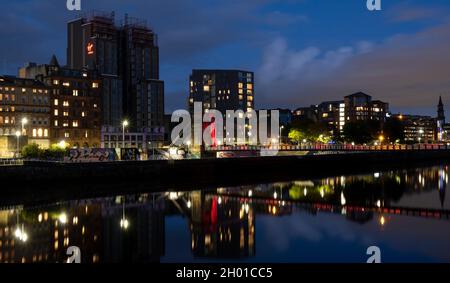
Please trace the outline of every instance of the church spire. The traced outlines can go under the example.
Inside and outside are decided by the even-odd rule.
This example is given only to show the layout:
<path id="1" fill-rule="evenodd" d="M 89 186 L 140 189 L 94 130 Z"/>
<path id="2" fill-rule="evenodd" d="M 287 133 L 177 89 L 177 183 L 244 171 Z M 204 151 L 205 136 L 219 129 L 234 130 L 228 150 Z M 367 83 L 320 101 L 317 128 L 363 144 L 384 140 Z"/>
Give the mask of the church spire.
<path id="1" fill-rule="evenodd" d="M 444 106 L 442 101 L 442 97 L 440 95 L 439 99 L 438 110 L 437 115 L 438 113 L 438 120 L 443 121 L 445 121 L 445 117 Z"/>

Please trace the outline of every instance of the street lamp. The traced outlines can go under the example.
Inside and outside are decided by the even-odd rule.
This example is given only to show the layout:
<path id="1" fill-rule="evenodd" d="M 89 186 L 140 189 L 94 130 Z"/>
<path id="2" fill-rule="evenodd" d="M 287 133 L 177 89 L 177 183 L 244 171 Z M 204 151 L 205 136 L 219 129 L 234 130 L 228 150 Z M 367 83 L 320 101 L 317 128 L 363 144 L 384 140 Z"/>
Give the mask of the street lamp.
<path id="1" fill-rule="evenodd" d="M 187 147 L 187 154 L 189 157 L 190 153 L 190 150 L 191 142 L 189 139 L 186 143 Z"/>
<path id="2" fill-rule="evenodd" d="M 382 144 L 385 138 L 383 135 L 380 135 L 379 138 L 380 144 Z"/>
<path id="3" fill-rule="evenodd" d="M 284 129 L 284 125 L 282 125 L 279 130 L 279 138 L 280 140 L 279 142 L 281 145 L 282 141 L 282 130 Z"/>
<path id="4" fill-rule="evenodd" d="M 16 131 L 16 134 L 15 132 L 17 139 L 17 154 L 19 154 L 20 150 L 20 138 L 21 134 L 20 131 Z"/>
<path id="5" fill-rule="evenodd" d="M 123 137 L 122 135 L 123 141 L 122 139 L 123 147 L 124 149 L 125 147 L 125 128 L 128 127 L 129 123 L 127 120 L 124 120 L 122 123 Z"/>
<path id="6" fill-rule="evenodd" d="M 28 122 L 28 120 L 25 116 L 23 119 L 22 117 L 21 124 L 22 126 L 21 133 L 24 134 L 24 127 Z"/>
<path id="7" fill-rule="evenodd" d="M 126 219 L 125 210 L 125 198 L 123 198 L 123 204 L 122 209 L 123 209 L 122 213 L 122 217 L 120 221 L 120 228 L 123 230 L 127 230 L 129 226 L 129 222 L 127 218 Z"/>

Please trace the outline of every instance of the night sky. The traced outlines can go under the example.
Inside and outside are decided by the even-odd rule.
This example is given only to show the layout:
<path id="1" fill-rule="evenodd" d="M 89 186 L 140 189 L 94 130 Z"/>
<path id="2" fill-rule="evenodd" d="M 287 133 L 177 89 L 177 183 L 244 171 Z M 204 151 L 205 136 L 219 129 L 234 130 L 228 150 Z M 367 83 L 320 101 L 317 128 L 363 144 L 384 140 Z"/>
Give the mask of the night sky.
<path id="1" fill-rule="evenodd" d="M 391 110 L 395 112 L 435 115 L 439 94 L 443 97 L 450 118 L 450 0 L 382 0 L 383 11 L 371 12 L 366 9 L 366 0 L 94 0 L 82 0 L 82 11 L 98 10 L 107 12 L 116 11 L 116 19 L 122 19 L 124 14 L 145 19 L 159 36 L 161 63 L 161 77 L 166 83 L 166 112 L 185 107 L 188 93 L 188 78 L 192 68 L 242 69 L 256 72 L 256 108 L 271 107 L 284 107 L 293 108 L 315 104 L 325 100 L 334 100 L 357 91 L 364 91 L 374 97 L 391 103 Z M 27 62 L 48 63 L 53 52 L 58 56 L 60 63 L 66 63 L 66 22 L 78 16 L 79 12 L 71 12 L 66 9 L 66 0 L 0 0 L 2 11 L 0 19 L 0 73 L 16 75 L 18 68 Z"/>

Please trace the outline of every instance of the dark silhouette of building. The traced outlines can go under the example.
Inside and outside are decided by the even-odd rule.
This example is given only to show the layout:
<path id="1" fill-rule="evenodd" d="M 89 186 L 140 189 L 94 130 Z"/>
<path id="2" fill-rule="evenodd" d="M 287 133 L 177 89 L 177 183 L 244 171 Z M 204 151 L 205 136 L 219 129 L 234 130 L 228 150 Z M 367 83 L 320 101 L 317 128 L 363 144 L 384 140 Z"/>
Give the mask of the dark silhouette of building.
<path id="1" fill-rule="evenodd" d="M 439 99 L 437 115 L 436 124 L 437 128 L 436 131 L 437 137 L 437 141 L 442 141 L 446 138 L 445 135 L 444 127 L 445 123 L 445 117 L 444 106 L 442 101 L 442 97 L 440 95 Z"/>

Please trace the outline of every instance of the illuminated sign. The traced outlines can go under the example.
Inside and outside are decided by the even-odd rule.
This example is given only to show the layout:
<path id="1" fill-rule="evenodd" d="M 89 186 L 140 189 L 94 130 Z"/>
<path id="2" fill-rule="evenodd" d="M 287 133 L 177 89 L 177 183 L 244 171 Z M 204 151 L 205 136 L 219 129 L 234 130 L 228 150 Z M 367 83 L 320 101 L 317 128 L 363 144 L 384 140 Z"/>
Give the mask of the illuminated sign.
<path id="1" fill-rule="evenodd" d="M 87 50 L 87 54 L 89 55 L 93 55 L 94 53 L 94 44 L 90 42 L 91 43 L 88 43 L 86 48 Z"/>

